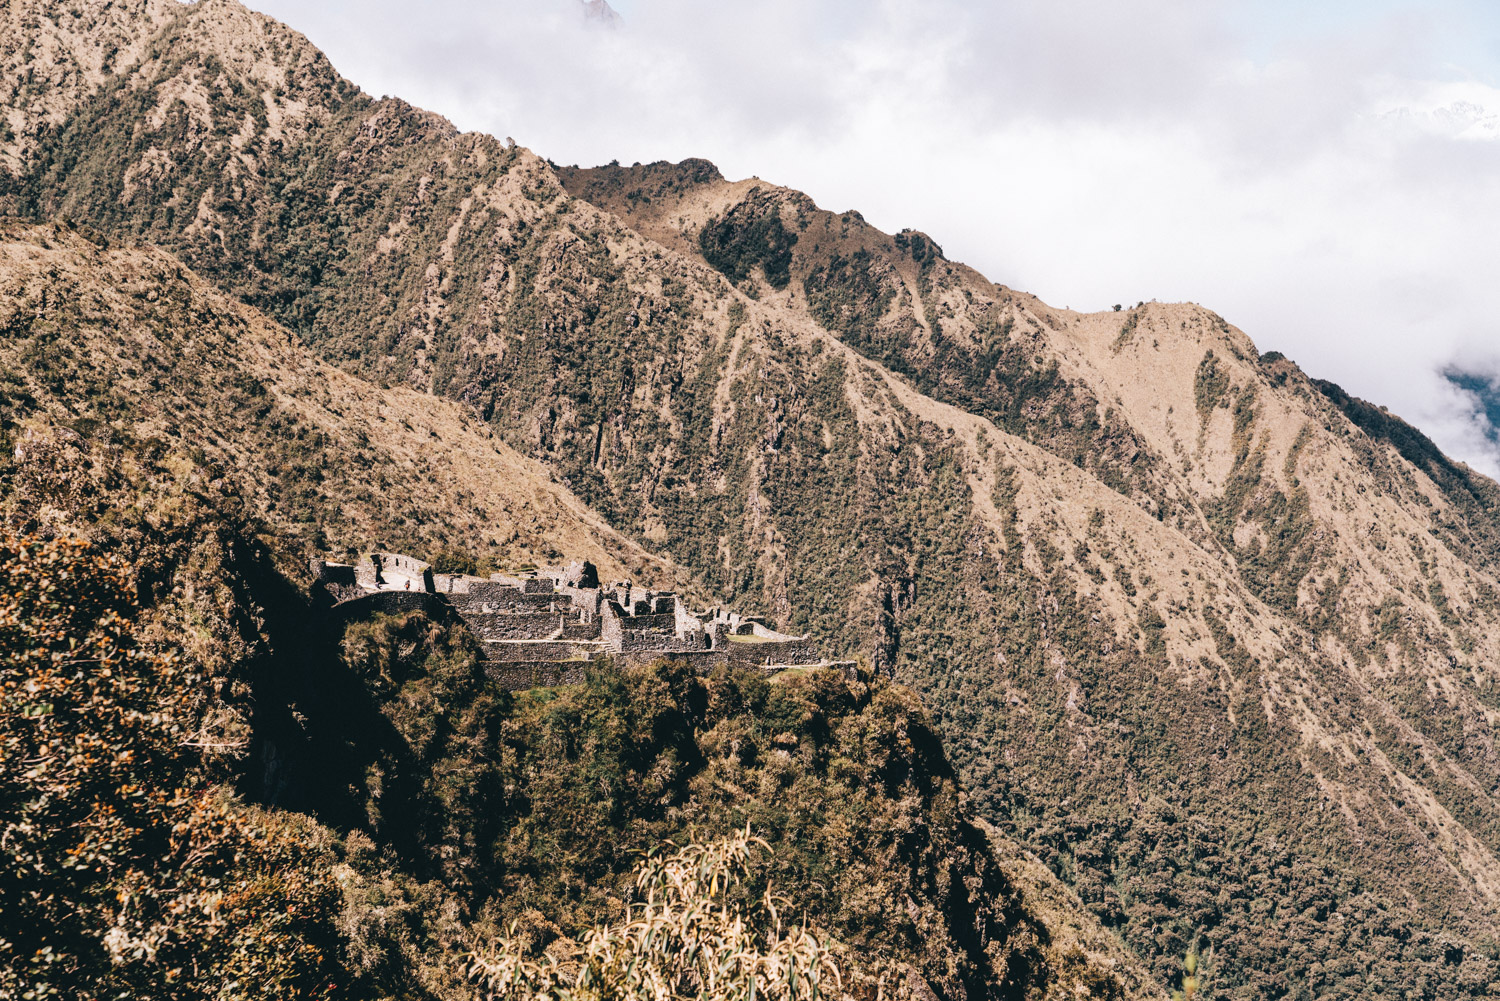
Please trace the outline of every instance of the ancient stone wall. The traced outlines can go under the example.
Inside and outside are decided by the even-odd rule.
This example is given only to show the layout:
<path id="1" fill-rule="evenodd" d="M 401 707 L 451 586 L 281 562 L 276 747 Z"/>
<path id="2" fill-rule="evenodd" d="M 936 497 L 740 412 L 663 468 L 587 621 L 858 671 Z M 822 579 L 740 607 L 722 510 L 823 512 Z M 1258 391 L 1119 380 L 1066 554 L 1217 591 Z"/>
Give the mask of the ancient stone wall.
<path id="1" fill-rule="evenodd" d="M 510 691 L 525 691 L 533 688 L 582 683 L 589 665 L 585 662 L 512 661 L 508 662 L 492 662 L 485 667 L 487 677 Z"/>
<path id="2" fill-rule="evenodd" d="M 326 585 L 353 585 L 357 583 L 354 566 L 349 564 L 343 564 L 317 559 L 311 559 L 310 566 L 315 582 Z"/>
<path id="3" fill-rule="evenodd" d="M 623 631 L 621 624 L 622 618 L 618 613 L 618 606 L 612 603 L 607 603 L 602 606 L 600 622 L 601 629 L 600 638 L 609 648 L 619 650 Z"/>
<path id="4" fill-rule="evenodd" d="M 585 589 L 566 587 L 559 589 L 559 593 L 567 596 L 571 607 L 577 611 L 587 620 L 597 619 L 599 615 L 601 602 L 601 592 L 596 589 Z"/>
<path id="5" fill-rule="evenodd" d="M 563 613 L 549 612 L 517 613 L 489 613 L 468 611 L 458 607 L 459 615 L 472 632 L 482 641 L 523 640 L 538 640 L 550 638 L 561 633 L 564 627 Z"/>
<path id="6" fill-rule="evenodd" d="M 420 591 L 378 591 L 364 594 L 334 606 L 332 612 L 341 622 L 348 622 L 378 614 L 398 614 L 411 611 L 421 611 L 436 619 L 444 619 L 452 613 L 449 607 L 438 595 Z"/>
<path id="7" fill-rule="evenodd" d="M 785 640 L 773 640 L 757 642 L 736 642 L 731 640 L 725 644 L 730 661 L 738 665 L 802 665 L 818 663 L 820 659 L 808 638 L 793 638 Z"/>
<path id="8" fill-rule="evenodd" d="M 728 654 L 722 650 L 681 651 L 666 653 L 646 650 L 623 652 L 615 656 L 614 660 L 621 666 L 633 669 L 643 668 L 662 661 L 680 662 L 690 665 L 698 674 L 709 674 L 716 668 L 728 664 Z"/>
<path id="9" fill-rule="evenodd" d="M 708 638 L 706 634 L 690 634 L 684 637 L 656 632 L 622 630 L 617 640 L 609 644 L 612 650 L 620 653 L 653 652 L 661 654 L 704 651 L 708 646 Z"/>
<path id="10" fill-rule="evenodd" d="M 670 635 L 675 634 L 676 628 L 676 614 L 670 613 L 651 613 L 640 615 L 626 616 L 621 618 L 621 628 L 626 631 L 652 632 Z"/>
<path id="11" fill-rule="evenodd" d="M 484 648 L 488 659 L 498 661 L 563 661 L 588 658 L 606 652 L 599 644 L 558 640 L 504 640 L 484 643 Z"/>
<path id="12" fill-rule="evenodd" d="M 562 626 L 562 638 L 567 639 L 597 641 L 601 640 L 601 625 L 600 620 L 596 618 L 588 621 L 578 621 L 564 618 Z"/>
<path id="13" fill-rule="evenodd" d="M 483 583 L 473 583 L 467 592 L 454 594 L 450 597 L 455 607 L 464 615 L 487 613 L 520 614 L 547 612 L 559 612 L 572 607 L 572 600 L 566 596 L 554 594 L 526 594 L 501 584 Z"/>

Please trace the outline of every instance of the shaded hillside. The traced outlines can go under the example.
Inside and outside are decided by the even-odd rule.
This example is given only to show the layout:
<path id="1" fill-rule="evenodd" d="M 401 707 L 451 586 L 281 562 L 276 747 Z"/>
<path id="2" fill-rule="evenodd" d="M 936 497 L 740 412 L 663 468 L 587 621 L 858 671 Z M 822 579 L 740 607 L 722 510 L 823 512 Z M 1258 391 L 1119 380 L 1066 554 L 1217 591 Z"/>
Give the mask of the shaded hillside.
<path id="1" fill-rule="evenodd" d="M 415 614 L 351 626 L 342 643 L 343 659 L 376 710 L 371 733 L 344 732 L 357 753 L 379 748 L 363 782 L 353 787 L 375 842 L 396 851 L 397 872 L 381 876 L 388 915 L 370 914 L 360 932 L 378 940 L 394 924 L 400 945 L 436 974 L 443 958 L 430 943 L 456 938 L 465 919 L 496 929 L 518 920 L 520 934 L 544 945 L 557 935 L 577 936 L 602 917 L 620 914 L 638 854 L 657 844 L 745 826 L 769 841 L 772 853 L 751 873 L 751 896 L 772 884 L 837 943 L 855 997 L 885 980 L 903 995 L 921 997 L 925 987 L 946 998 L 1074 997 L 1080 987 L 1096 997 L 1160 997 L 1137 963 L 1074 906 L 1041 916 L 1024 901 L 1034 877 L 1009 877 L 970 815 L 940 742 L 913 695 L 883 682 L 852 682 L 829 669 L 767 679 L 729 671 L 701 679 L 684 665 L 592 674 L 584 685 L 510 695 L 475 681 L 477 651 Z M 396 988 L 404 971 L 394 963 L 380 982 Z M 434 895 L 451 900 L 460 922 L 432 903 Z"/>
<path id="2" fill-rule="evenodd" d="M 344 967 L 336 947 L 340 891 L 319 838 L 304 819 L 250 808 L 205 780 L 195 763 L 191 706 L 202 675 L 171 647 L 142 643 L 129 563 L 75 539 L 21 538 L 4 529 L 0 534 L 0 927 L 0 996 L 6 999 L 140 997 L 186 999 L 212 996 L 224 1001 L 315 996 L 341 999 Z"/>
<path id="3" fill-rule="evenodd" d="M 1261 358 L 1243 333 L 1199 306 L 1151 304 L 1093 316 L 1057 310 L 951 262 L 921 233 L 886 234 L 765 182 L 726 182 L 706 163 L 570 172 L 393 100 L 371 101 L 341 80 L 303 39 L 225 0 L 178 9 L 139 51 L 35 129 L 34 154 L 4 179 L 0 195 L 25 215 L 67 214 L 109 233 L 150 239 L 290 327 L 321 355 L 373 380 L 454 399 L 641 547 L 690 571 L 705 591 L 871 659 L 923 692 L 983 815 L 1025 842 L 1168 981 L 1196 946 L 1213 996 L 1357 995 L 1391 981 L 1432 996 L 1483 996 L 1494 979 L 1500 902 L 1500 763 L 1494 745 L 1500 642 L 1492 484 L 1404 454 L 1402 444 L 1345 411 L 1285 359 Z M 65 40 L 32 61 L 100 47 L 96 36 Z"/>

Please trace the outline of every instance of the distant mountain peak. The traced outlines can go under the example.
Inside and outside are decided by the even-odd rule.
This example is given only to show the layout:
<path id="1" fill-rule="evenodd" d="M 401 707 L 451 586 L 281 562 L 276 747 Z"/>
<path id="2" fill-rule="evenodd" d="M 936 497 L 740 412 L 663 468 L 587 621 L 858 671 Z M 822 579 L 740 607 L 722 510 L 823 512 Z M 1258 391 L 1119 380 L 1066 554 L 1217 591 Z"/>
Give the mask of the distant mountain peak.
<path id="1" fill-rule="evenodd" d="M 614 27 L 618 26 L 622 20 L 618 12 L 614 10 L 606 0 L 580 0 L 586 19 Z"/>

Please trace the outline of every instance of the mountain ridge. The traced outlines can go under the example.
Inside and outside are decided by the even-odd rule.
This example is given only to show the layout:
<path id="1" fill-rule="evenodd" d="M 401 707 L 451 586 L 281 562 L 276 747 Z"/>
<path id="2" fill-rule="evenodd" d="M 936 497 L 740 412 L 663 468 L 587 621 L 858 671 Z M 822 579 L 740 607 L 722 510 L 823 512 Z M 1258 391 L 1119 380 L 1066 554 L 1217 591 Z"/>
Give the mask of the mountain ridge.
<path id="1" fill-rule="evenodd" d="M 1286 994 L 1288 976 L 1330 986 L 1350 982 L 1338 956 L 1358 955 L 1366 977 L 1392 954 L 1437 985 L 1488 977 L 1500 879 L 1494 679 L 1497 606 L 1495 486 L 1252 343 L 1211 311 L 1161 303 L 1087 316 L 1054 309 L 953 263 L 922 233 L 886 234 L 762 181 L 727 182 L 705 162 L 575 172 L 396 102 L 365 98 L 316 57 L 227 0 L 174 12 L 172 51 L 141 60 L 37 134 L 35 164 L 0 178 L 0 197 L 24 216 L 68 215 L 103 231 L 157 243 L 298 332 L 324 358 L 374 379 L 457 399 L 642 548 L 688 569 L 703 589 L 867 656 L 924 692 L 985 815 L 1034 848 L 1167 977 L 1178 957 L 1205 936 L 1232 974 L 1224 989 Z M 1261 945 L 1250 897 L 1211 890 L 1267 880 L 1269 898 L 1291 907 L 1291 878 L 1350 909 L 1348 939 L 1303 929 L 1304 954 L 1289 972 Z M 1174 815 L 1242 857 L 1184 855 L 1163 885 L 1148 857 L 1118 854 Z M 240 67 L 225 86 L 206 87 L 209 63 Z M 1442 936 L 1456 936 L 1459 963 L 1447 963 Z M 1367 906 L 1413 932 L 1382 929 Z"/>

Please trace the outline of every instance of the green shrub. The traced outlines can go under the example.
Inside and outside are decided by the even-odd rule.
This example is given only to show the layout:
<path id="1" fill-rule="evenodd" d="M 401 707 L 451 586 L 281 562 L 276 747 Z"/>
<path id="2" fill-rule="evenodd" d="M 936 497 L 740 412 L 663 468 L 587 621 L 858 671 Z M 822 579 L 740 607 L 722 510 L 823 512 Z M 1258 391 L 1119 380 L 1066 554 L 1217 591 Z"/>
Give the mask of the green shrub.
<path id="1" fill-rule="evenodd" d="M 797 234 L 787 229 L 782 222 L 779 203 L 770 197 L 753 193 L 737 204 L 722 217 L 710 221 L 699 233 L 699 248 L 706 261 L 736 284 L 745 281 L 759 266 L 769 286 L 779 290 L 789 284 L 793 250 L 798 240 Z"/>

